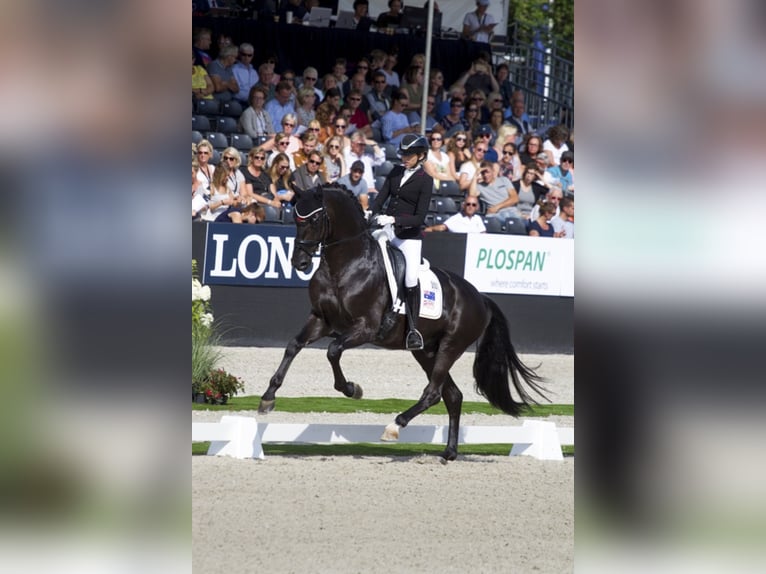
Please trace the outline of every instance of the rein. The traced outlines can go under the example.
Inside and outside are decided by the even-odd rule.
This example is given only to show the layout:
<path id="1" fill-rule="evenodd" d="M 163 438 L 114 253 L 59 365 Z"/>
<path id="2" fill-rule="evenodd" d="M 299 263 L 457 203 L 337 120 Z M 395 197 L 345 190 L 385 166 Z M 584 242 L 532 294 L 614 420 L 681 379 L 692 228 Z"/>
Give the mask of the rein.
<path id="1" fill-rule="evenodd" d="M 327 248 L 356 239 L 364 235 L 367 231 L 364 229 L 355 235 L 332 241 L 328 241 L 327 238 L 330 234 L 330 220 L 327 214 L 325 207 L 323 206 L 304 216 L 302 216 L 296 212 L 296 218 L 299 220 L 307 220 L 312 216 L 318 216 L 321 212 L 321 220 L 324 227 L 321 240 L 300 240 L 296 242 L 298 248 L 311 257 L 320 245 Z M 324 250 L 321 256 L 324 259 Z"/>

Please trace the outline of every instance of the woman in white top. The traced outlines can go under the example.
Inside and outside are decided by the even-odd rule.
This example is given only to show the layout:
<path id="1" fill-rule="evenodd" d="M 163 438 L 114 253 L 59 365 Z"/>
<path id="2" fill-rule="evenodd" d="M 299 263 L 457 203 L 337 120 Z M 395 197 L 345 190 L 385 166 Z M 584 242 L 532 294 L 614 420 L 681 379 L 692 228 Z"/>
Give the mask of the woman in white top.
<path id="1" fill-rule="evenodd" d="M 215 171 L 215 166 L 210 163 L 213 153 L 213 145 L 207 140 L 204 139 L 199 141 L 196 147 L 196 157 L 198 164 L 197 179 L 204 188 L 206 194 L 210 193 L 212 179 Z"/>
<path id="2" fill-rule="evenodd" d="M 548 132 L 548 138 L 543 143 L 543 151 L 546 152 L 549 158 L 548 166 L 555 166 L 559 165 L 561 156 L 565 151 L 570 151 L 566 142 L 569 137 L 569 131 L 566 126 L 562 124 L 550 128 Z"/>
<path id="3" fill-rule="evenodd" d="M 443 135 L 438 132 L 433 132 L 429 137 L 430 148 L 427 154 L 426 162 L 424 164 L 424 171 L 434 179 L 434 190 L 439 189 L 441 181 L 455 181 L 452 172 L 450 157 L 447 153 L 442 151 L 443 139 Z"/>
<path id="4" fill-rule="evenodd" d="M 222 161 L 213 175 L 208 203 L 209 210 L 202 214 L 202 219 L 206 221 L 214 221 L 219 215 L 223 213 L 232 205 L 236 203 L 235 199 L 227 184 L 232 170 Z"/>
<path id="5" fill-rule="evenodd" d="M 230 172 L 227 181 L 227 187 L 237 201 L 239 201 L 243 206 L 250 203 L 244 176 L 240 170 L 241 162 L 241 156 L 238 150 L 233 147 L 228 147 L 221 153 L 221 164 L 225 164 L 229 168 Z"/>
<path id="6" fill-rule="evenodd" d="M 264 107 L 268 96 L 267 90 L 259 85 L 255 85 L 249 92 L 249 100 L 250 106 L 240 115 L 239 124 L 240 129 L 249 135 L 257 143 L 273 135 L 275 131 L 269 114 L 265 111 Z"/>

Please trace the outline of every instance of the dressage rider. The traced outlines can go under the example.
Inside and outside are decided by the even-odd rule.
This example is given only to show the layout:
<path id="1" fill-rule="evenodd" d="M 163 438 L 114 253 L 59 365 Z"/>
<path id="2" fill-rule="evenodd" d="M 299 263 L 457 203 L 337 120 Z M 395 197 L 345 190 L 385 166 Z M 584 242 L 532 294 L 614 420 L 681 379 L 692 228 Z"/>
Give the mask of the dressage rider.
<path id="1" fill-rule="evenodd" d="M 402 161 L 402 165 L 394 167 L 387 177 L 379 193 L 372 210 L 376 222 L 380 225 L 393 224 L 395 236 L 390 242 L 404 253 L 406 264 L 405 280 L 406 294 L 405 300 L 408 331 L 406 338 L 406 349 L 411 350 L 423 349 L 423 337 L 416 327 L 420 304 L 420 291 L 418 285 L 418 272 L 421 260 L 422 237 L 425 217 L 427 213 L 433 189 L 433 179 L 425 171 L 423 166 L 429 146 L 425 136 L 414 134 L 406 134 L 400 142 L 398 154 Z"/>

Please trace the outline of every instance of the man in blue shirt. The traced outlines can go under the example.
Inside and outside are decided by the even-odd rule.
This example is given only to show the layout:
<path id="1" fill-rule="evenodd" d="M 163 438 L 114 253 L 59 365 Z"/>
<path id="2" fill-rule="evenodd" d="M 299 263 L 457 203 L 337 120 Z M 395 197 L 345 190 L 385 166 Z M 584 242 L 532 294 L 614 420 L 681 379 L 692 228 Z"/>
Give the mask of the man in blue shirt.
<path id="1" fill-rule="evenodd" d="M 419 130 L 419 124 L 410 125 L 409 121 L 406 115 L 403 111 L 409 103 L 408 95 L 404 92 L 397 92 L 393 97 L 391 109 L 382 116 L 381 121 L 381 131 L 384 142 L 398 147 L 403 136 L 409 133 L 417 133 Z"/>
<path id="2" fill-rule="evenodd" d="M 280 81 L 275 88 L 275 96 L 265 104 L 265 109 L 271 118 L 273 126 L 280 126 L 282 122 L 282 118 L 289 113 L 296 113 L 291 99 L 292 91 L 292 86 L 290 82 L 284 81 Z"/>

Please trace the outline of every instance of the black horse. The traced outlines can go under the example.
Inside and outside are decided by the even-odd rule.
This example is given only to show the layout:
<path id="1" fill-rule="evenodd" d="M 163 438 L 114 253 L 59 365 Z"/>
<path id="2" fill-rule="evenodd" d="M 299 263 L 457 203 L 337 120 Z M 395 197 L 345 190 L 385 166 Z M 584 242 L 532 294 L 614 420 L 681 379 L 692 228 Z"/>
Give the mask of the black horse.
<path id="1" fill-rule="evenodd" d="M 306 271 L 318 247 L 322 245 L 321 262 L 309 285 L 311 312 L 300 333 L 288 344 L 281 362 L 261 400 L 258 413 L 267 413 L 274 408 L 275 396 L 292 361 L 302 348 L 325 336 L 334 337 L 326 352 L 334 374 L 334 388 L 348 397 L 361 398 L 362 388 L 345 378 L 340 366 L 342 351 L 368 343 L 391 349 L 404 349 L 406 326 L 404 315 L 394 315 L 382 255 L 378 245 L 370 233 L 359 202 L 344 187 L 328 184 L 317 189 L 299 193 L 295 202 L 296 240 L 291 262 L 296 269 Z M 428 383 L 418 401 L 387 426 L 381 440 L 397 440 L 399 428 L 443 398 L 449 415 L 448 443 L 442 457 L 446 460 L 456 459 L 462 394 L 449 374 L 450 368 L 469 346 L 479 339 L 473 370 L 477 390 L 494 406 L 511 415 L 518 416 L 534 401 L 526 392 L 522 380 L 543 398 L 542 379 L 519 359 L 512 345 L 507 322 L 498 306 L 461 277 L 439 269 L 432 269 L 443 287 L 443 306 L 441 317 L 435 320 L 419 318 L 418 327 L 424 338 L 424 349 L 411 352 L 428 376 Z M 520 398 L 518 403 L 511 395 L 509 376 Z"/>

